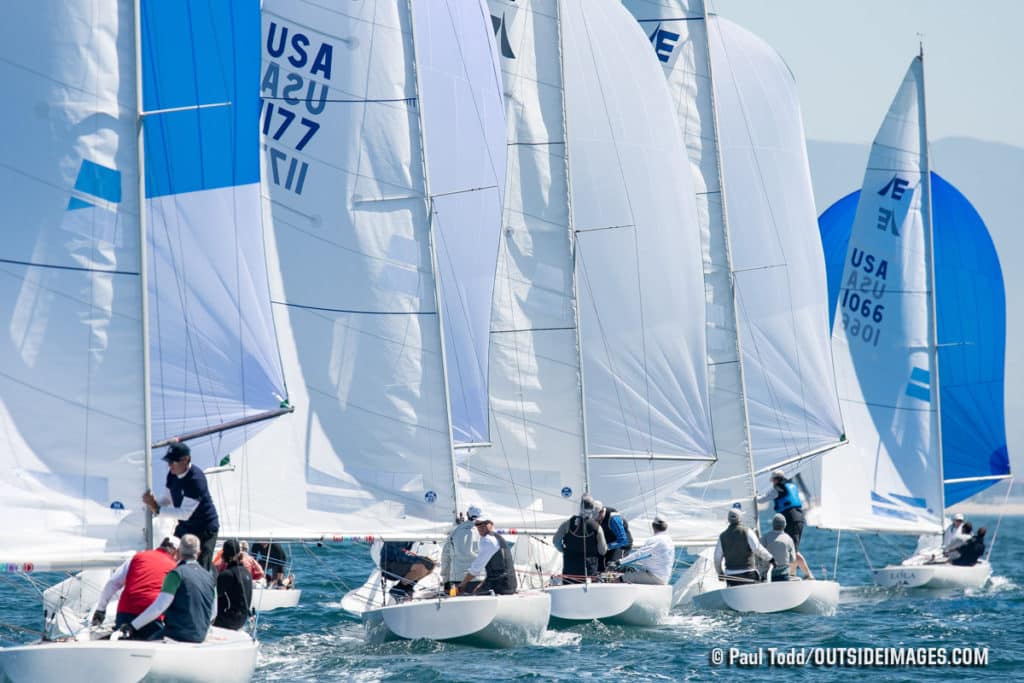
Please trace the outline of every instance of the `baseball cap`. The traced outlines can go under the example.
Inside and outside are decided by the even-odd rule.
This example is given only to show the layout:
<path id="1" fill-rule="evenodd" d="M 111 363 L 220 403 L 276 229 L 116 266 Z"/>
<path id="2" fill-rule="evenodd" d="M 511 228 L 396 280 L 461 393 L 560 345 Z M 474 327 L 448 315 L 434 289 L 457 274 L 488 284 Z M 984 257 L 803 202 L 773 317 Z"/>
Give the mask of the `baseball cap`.
<path id="1" fill-rule="evenodd" d="M 668 526 L 666 521 L 659 515 L 652 520 L 652 527 L 660 531 L 666 530 Z"/>
<path id="2" fill-rule="evenodd" d="M 735 509 L 730 509 L 728 513 L 728 522 L 739 522 L 741 519 L 741 514 L 739 510 Z"/>
<path id="3" fill-rule="evenodd" d="M 472 520 L 480 517 L 482 513 L 481 508 L 475 505 L 470 505 L 467 509 L 466 515 L 468 519 Z"/>
<path id="4" fill-rule="evenodd" d="M 953 515 L 953 521 L 962 521 L 964 520 L 964 516 L 963 514 L 958 512 Z"/>
<path id="5" fill-rule="evenodd" d="M 172 444 L 171 444 L 163 458 L 163 460 L 169 463 L 179 461 L 186 457 L 191 455 L 190 449 L 188 445 L 184 443 L 177 442 Z"/>
<path id="6" fill-rule="evenodd" d="M 777 478 L 781 478 L 785 479 L 786 477 L 784 471 L 781 469 L 776 469 L 771 472 L 771 479 Z"/>

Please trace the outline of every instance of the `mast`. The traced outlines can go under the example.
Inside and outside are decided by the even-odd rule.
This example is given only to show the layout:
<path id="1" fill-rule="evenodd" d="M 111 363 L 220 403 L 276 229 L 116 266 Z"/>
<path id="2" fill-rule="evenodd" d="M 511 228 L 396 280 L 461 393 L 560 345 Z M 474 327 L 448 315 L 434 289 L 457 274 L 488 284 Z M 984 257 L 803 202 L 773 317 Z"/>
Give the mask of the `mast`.
<path id="1" fill-rule="evenodd" d="M 453 508 L 450 519 L 455 520 L 459 512 L 458 489 L 456 482 L 456 466 L 446 354 L 443 302 L 440 292 L 441 285 L 434 234 L 433 216 L 434 212 L 429 183 L 429 170 L 427 158 L 427 142 L 424 125 L 417 54 L 417 44 L 412 4 L 416 0 L 408 0 L 409 25 L 413 51 L 413 61 L 412 68 L 414 77 L 415 103 L 421 149 L 421 163 L 423 176 L 424 196 L 427 212 L 428 232 L 428 241 L 434 285 L 434 300 L 438 326 L 443 387 L 443 401 L 447 429 Z"/>
<path id="2" fill-rule="evenodd" d="M 584 493 L 589 493 L 589 448 L 587 431 L 586 404 L 584 382 L 584 366 L 580 321 L 577 270 L 577 238 L 573 210 L 573 192 L 569 162 L 568 127 L 565 102 L 565 93 L 566 89 L 564 61 L 562 56 L 563 38 L 561 15 L 561 2 L 556 2 L 556 19 L 559 62 L 562 94 L 561 101 L 563 132 L 563 153 L 566 178 L 568 235 L 570 240 L 572 280 L 572 292 L 579 382 L 578 383 L 581 417 L 582 454 L 584 479 Z"/>
<path id="3" fill-rule="evenodd" d="M 146 490 L 151 492 L 153 487 L 152 454 L 152 425 L 150 389 L 151 385 L 150 366 L 148 304 L 148 282 L 147 267 L 148 259 L 145 203 L 146 197 L 143 94 L 142 57 L 141 0 L 134 0 L 134 49 L 137 125 L 137 161 L 138 165 L 137 180 L 139 239 L 139 267 L 141 295 L 141 328 L 143 361 L 144 461 L 144 471 Z M 148 549 L 153 547 L 153 524 L 152 513 L 146 505 L 145 520 L 145 541 Z"/>
<path id="4" fill-rule="evenodd" d="M 736 338 L 737 365 L 739 374 L 740 399 L 743 415 L 743 435 L 747 455 L 755 530 L 759 530 L 757 491 L 750 433 L 750 419 L 746 396 L 747 396 L 740 331 L 739 319 L 736 302 L 735 272 L 733 268 L 725 185 L 723 176 L 721 147 L 719 137 L 718 110 L 714 84 L 715 83 L 710 45 L 711 33 L 706 3 L 702 2 L 702 12 L 706 35 L 705 47 L 710 84 L 710 92 L 716 163 L 722 214 L 722 222 L 726 263 L 729 273 L 729 280 L 732 314 Z"/>
<path id="5" fill-rule="evenodd" d="M 940 517 L 945 513 L 945 482 L 943 468 L 941 399 L 938 352 L 936 289 L 934 254 L 934 237 L 931 200 L 930 163 L 927 128 L 923 48 L 923 40 L 919 45 L 919 59 L 921 63 L 921 83 L 919 103 L 921 125 L 920 140 L 923 162 L 923 194 L 921 202 L 929 298 L 929 311 L 930 317 L 928 350 L 932 376 L 932 393 L 935 417 L 938 460 Z"/>

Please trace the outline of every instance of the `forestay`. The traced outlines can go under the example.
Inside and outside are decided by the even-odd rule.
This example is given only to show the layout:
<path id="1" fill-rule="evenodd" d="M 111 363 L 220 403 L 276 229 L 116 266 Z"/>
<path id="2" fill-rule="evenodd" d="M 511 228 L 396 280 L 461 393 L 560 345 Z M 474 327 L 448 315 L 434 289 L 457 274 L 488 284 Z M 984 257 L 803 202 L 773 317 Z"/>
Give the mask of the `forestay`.
<path id="1" fill-rule="evenodd" d="M 821 505 L 814 523 L 824 527 L 916 533 L 940 531 L 943 506 L 933 350 L 929 234 L 926 136 L 922 60 L 915 57 L 874 141 L 845 256 L 833 333 L 833 343 L 840 395 L 852 443 L 842 454 L 821 460 Z"/>
<path id="2" fill-rule="evenodd" d="M 700 264 L 700 242 L 693 186 L 664 77 L 650 56 L 650 46 L 629 13 L 619 3 L 589 3 L 571 0 L 563 3 L 562 25 L 567 139 L 576 250 L 576 268 L 590 480 L 593 493 L 629 516 L 654 517 L 659 501 L 714 460 L 705 364 L 704 286 Z"/>
<path id="3" fill-rule="evenodd" d="M 952 185 L 932 171 L 931 178 L 939 350 L 943 465 L 946 506 L 952 505 L 988 487 L 1010 474 L 1006 441 L 1004 408 L 1005 316 L 1005 293 L 998 256 L 984 223 L 970 202 Z M 833 204 L 819 219 L 828 270 L 830 301 L 837 302 L 850 233 L 860 195 L 859 189 Z"/>
<path id="4" fill-rule="evenodd" d="M 582 415 L 573 287 L 563 116 L 559 5 L 554 0 L 490 0 L 488 4 L 499 54 L 507 120 L 508 173 L 491 320 L 489 377 L 491 447 L 458 453 L 459 484 L 464 502 L 481 504 L 498 525 L 552 529 L 576 510 L 585 485 Z"/>
<path id="5" fill-rule="evenodd" d="M 460 50 L 481 49 L 490 26 L 475 7 L 401 2 L 353 2 L 332 10 L 313 2 L 265 2 L 263 7 L 263 124 L 267 188 L 273 216 L 273 234 L 268 236 L 271 294 L 284 367 L 296 413 L 286 424 L 275 425 L 251 442 L 236 472 L 222 475 L 216 486 L 227 530 L 246 536 L 293 537 L 443 534 L 453 520 L 456 507 L 452 452 L 438 306 L 461 307 L 465 324 L 447 328 L 453 353 L 476 353 L 480 302 L 459 297 L 473 288 L 463 277 L 480 278 L 484 270 L 460 270 L 465 255 L 493 266 L 494 256 L 483 252 L 489 225 L 479 222 L 496 203 L 501 165 L 494 150 L 494 120 L 488 93 L 496 86 L 493 67 L 469 66 Z M 458 128 L 478 127 L 453 147 L 472 146 L 474 156 L 446 161 L 444 147 L 455 131 L 436 122 L 447 111 L 467 115 Z M 441 299 L 434 278 L 431 207 L 436 211 L 434 236 L 452 260 L 442 267 Z M 480 358 L 465 358 L 448 370 L 479 368 Z M 438 201 L 434 178 L 452 200 Z M 453 35 L 475 30 L 474 38 L 454 40 Z M 467 383 L 461 394 L 481 388 Z M 469 235 L 477 249 L 462 243 Z"/>
<path id="6" fill-rule="evenodd" d="M 146 486 L 146 432 L 140 235 L 144 224 L 151 247 L 163 240 L 175 250 L 222 248 L 236 221 L 258 219 L 256 187 L 255 118 L 235 96 L 236 87 L 251 89 L 257 72 L 236 56 L 256 46 L 258 7 L 255 3 L 211 3 L 204 8 L 141 2 L 141 54 L 137 54 L 132 3 L 91 1 L 17 5 L 0 29 L 0 75 L 21 94 L 8 104 L 20 131 L 5 148 L 0 174 L 10 190 L 7 209 L 12 227 L 0 248 L 4 278 L 0 298 L 5 326 L 0 376 L 0 412 L 5 448 L 0 460 L 7 473 L 1 498 L 7 523 L 0 531 L 3 561 L 24 570 L 111 564 L 145 544 L 139 499 Z M 166 358 L 188 358 L 180 349 L 195 339 L 192 373 L 212 373 L 210 340 L 245 348 L 261 331 L 238 332 L 238 279 L 224 283 L 211 303 L 196 297 L 203 284 L 183 284 L 184 273 L 162 269 L 167 257 L 157 246 L 150 293 L 156 303 L 172 301 L 197 315 L 175 335 L 152 341 Z M 246 403 L 236 392 L 256 375 L 235 367 L 239 379 L 222 370 L 249 353 L 268 357 L 260 372 L 274 378 L 273 350 L 241 351 L 216 348 L 230 356 L 218 369 L 217 407 L 229 412 Z M 194 408 L 191 382 L 179 375 L 153 387 L 155 400 L 166 394 L 177 418 Z M 214 275 L 226 262 L 209 253 L 196 255 L 198 279 L 228 278 L 233 269 Z M 138 116 L 146 143 L 144 182 L 139 179 Z M 205 307 L 210 314 L 230 318 L 209 330 Z M 258 247 L 241 256 L 259 270 Z M 140 226 L 139 196 L 144 190 L 146 201 Z M 203 63 L 202 73 L 182 64 Z M 217 111 L 195 108 L 215 103 Z"/>

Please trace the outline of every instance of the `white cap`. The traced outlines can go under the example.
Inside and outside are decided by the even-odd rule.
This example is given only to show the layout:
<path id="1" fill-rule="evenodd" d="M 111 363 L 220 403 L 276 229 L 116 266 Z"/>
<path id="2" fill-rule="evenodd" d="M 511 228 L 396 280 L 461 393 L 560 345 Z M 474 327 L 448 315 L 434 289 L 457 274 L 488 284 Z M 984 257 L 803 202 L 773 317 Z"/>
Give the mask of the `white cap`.
<path id="1" fill-rule="evenodd" d="M 777 478 L 781 478 L 785 479 L 786 477 L 784 471 L 781 469 L 776 469 L 771 472 L 771 479 Z"/>
<path id="2" fill-rule="evenodd" d="M 962 521 L 964 520 L 964 516 L 963 514 L 958 512 L 959 513 L 955 513 L 952 517 L 953 521 Z"/>
<path id="3" fill-rule="evenodd" d="M 467 518 L 471 520 L 475 519 L 481 516 L 482 512 L 481 508 L 476 505 L 470 505 L 467 509 L 466 514 Z"/>
<path id="4" fill-rule="evenodd" d="M 169 546 L 176 550 L 179 548 L 180 543 L 180 539 L 174 535 L 165 537 L 161 542 L 159 546 Z"/>

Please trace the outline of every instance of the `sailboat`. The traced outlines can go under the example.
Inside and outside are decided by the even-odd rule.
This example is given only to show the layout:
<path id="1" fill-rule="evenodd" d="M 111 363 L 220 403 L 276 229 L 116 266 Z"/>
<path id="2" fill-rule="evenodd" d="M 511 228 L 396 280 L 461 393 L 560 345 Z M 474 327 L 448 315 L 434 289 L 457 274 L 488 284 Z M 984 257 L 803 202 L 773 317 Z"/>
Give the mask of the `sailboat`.
<path id="1" fill-rule="evenodd" d="M 792 473 L 845 442 L 831 361 L 821 251 L 814 239 L 815 217 L 801 116 L 792 75 L 778 54 L 762 40 L 726 19 L 708 13 L 702 0 L 626 0 L 625 4 L 644 29 L 669 84 L 691 166 L 698 199 L 707 311 L 707 365 L 716 462 L 692 481 L 684 483 L 664 504 L 676 542 L 693 547 L 713 545 L 730 509 L 739 509 L 747 526 L 758 529 L 757 498 L 769 488 L 769 472 L 783 466 Z M 831 581 L 790 581 L 725 588 L 707 557 L 681 579 L 697 607 L 763 612 L 791 610 L 831 613 L 838 602 L 838 584 Z"/>
<path id="2" fill-rule="evenodd" d="M 6 195 L 11 225 L 0 251 L 5 287 L 0 295 L 4 324 L 0 417 L 5 442 L 4 524 L 0 529 L 2 563 L 26 573 L 112 567 L 154 543 L 154 525 L 140 504 L 141 493 L 153 486 L 152 459 L 172 439 L 194 441 L 193 456 L 199 466 L 210 443 L 237 444 L 280 413 L 285 392 L 268 315 L 269 304 L 261 243 L 256 64 L 245 57 L 258 41 L 258 6 L 255 2 L 209 3 L 203 8 L 148 1 L 27 4 L 3 28 L 3 77 L 24 95 L 10 104 L 21 132 L 5 149 L 4 175 L 13 191 Z M 80 624 L 60 623 L 70 612 L 56 607 L 46 628 L 52 633 L 72 632 L 71 639 L 0 649 L 0 672 L 12 681 L 160 679 L 248 681 L 256 667 L 257 643 L 246 633 L 211 628 L 205 643 L 118 642 Z M 60 604 L 69 596 L 51 588 L 47 596 Z M 181 68 L 199 62 L 204 69 Z"/>
<path id="3" fill-rule="evenodd" d="M 1010 477 L 1003 408 L 1005 339 L 1005 295 L 998 257 L 983 221 L 964 196 L 932 170 L 928 149 L 923 50 L 912 61 L 874 141 L 861 190 L 842 198 L 819 219 L 829 268 L 829 290 L 835 316 L 833 338 L 841 395 L 853 445 L 841 457 L 822 462 L 820 504 L 813 521 L 824 528 L 904 534 L 942 534 L 944 509 Z M 897 565 L 873 570 L 875 582 L 884 586 L 931 587 L 978 587 L 992 574 L 987 558 L 970 567 L 928 563 L 920 555 Z"/>
<path id="4" fill-rule="evenodd" d="M 519 533 L 516 550 L 527 570 L 526 580 L 545 587 L 552 600 L 551 617 L 559 623 L 597 619 L 648 626 L 663 620 L 671 605 L 671 587 L 601 582 L 598 575 L 578 584 L 548 585 L 550 574 L 559 574 L 559 557 L 543 538 L 579 509 L 579 497 L 588 490 L 590 464 L 598 459 L 620 478 L 616 501 L 655 514 L 657 488 L 712 461 L 701 357 L 703 346 L 703 319 L 689 314 L 684 302 L 701 300 L 693 194 L 675 190 L 688 179 L 679 138 L 671 133 L 671 106 L 662 77 L 648 60 L 646 40 L 619 3 L 566 1 L 518 2 L 492 0 L 489 5 L 500 51 L 508 120 L 509 157 L 504 226 L 491 324 L 491 445 L 464 453 L 458 459 L 460 487 Z M 665 480 L 653 487 L 637 473 L 656 467 Z M 552 562 L 542 562 L 532 553 L 539 549 Z M 663 154 L 674 143 L 680 155 Z"/>
<path id="5" fill-rule="evenodd" d="M 487 440 L 487 341 L 505 171 L 505 126 L 490 18 L 480 2 L 391 1 L 326 8 L 315 2 L 263 2 L 262 124 L 273 230 L 266 236 L 273 317 L 295 416 L 258 434 L 234 455 L 234 470 L 218 476 L 218 499 L 237 514 L 237 535 L 272 541 L 420 541 L 430 544 L 445 538 L 465 502 L 456 495 L 453 446 Z M 548 622 L 550 598 L 540 592 L 451 598 L 436 591 L 419 590 L 412 601 L 394 605 L 384 590 L 346 597 L 343 605 L 362 617 L 369 640 L 426 638 L 499 646 L 524 644 L 538 639 Z"/>

